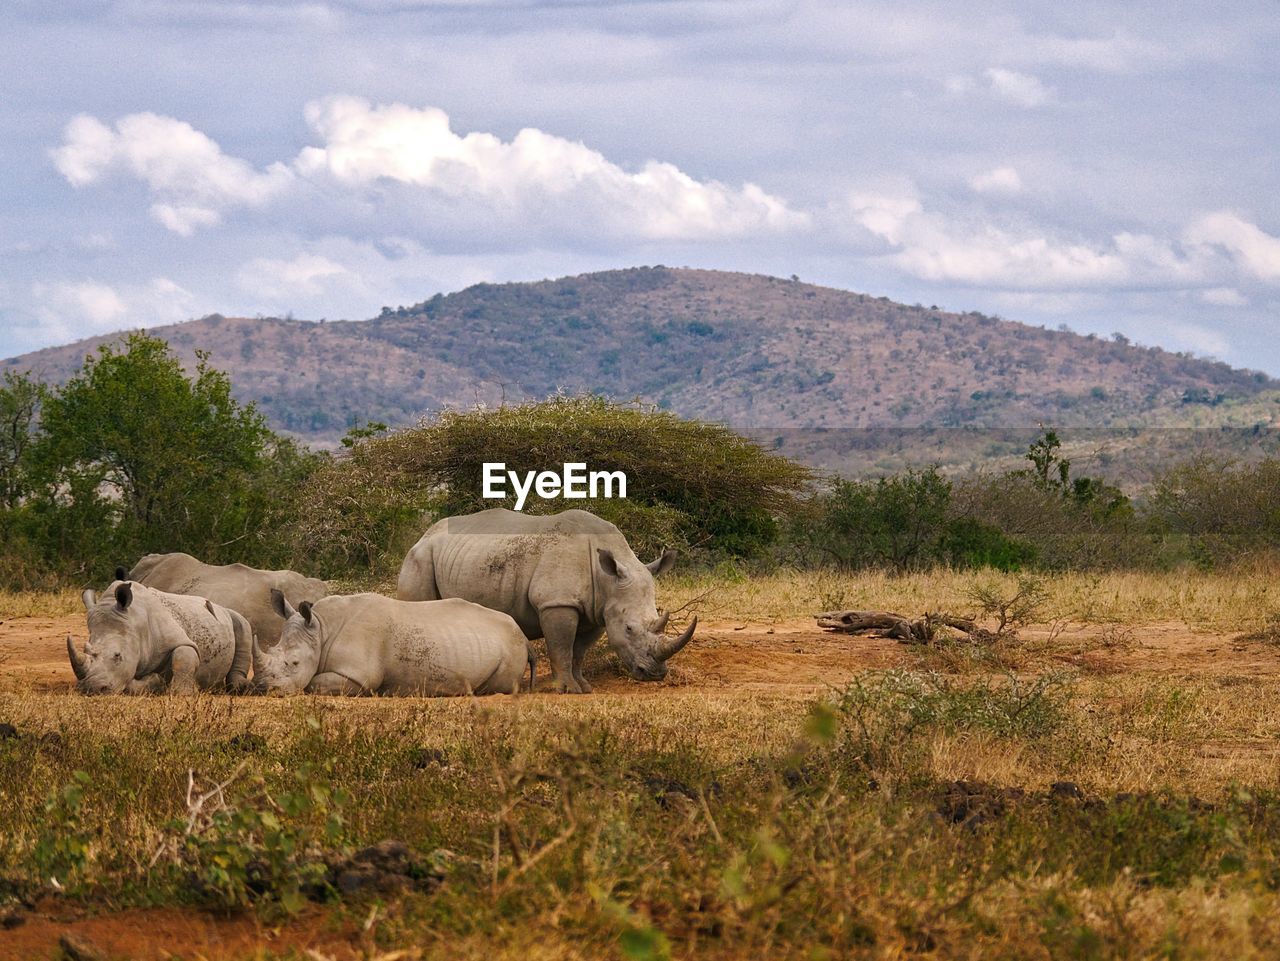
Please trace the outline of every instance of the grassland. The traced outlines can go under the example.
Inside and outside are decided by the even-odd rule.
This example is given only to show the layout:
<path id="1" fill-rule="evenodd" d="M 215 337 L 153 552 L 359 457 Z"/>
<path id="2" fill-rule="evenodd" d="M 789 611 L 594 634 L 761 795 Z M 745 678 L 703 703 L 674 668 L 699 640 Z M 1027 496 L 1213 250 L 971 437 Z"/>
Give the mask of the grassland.
<path id="1" fill-rule="evenodd" d="M 1060 576 L 1046 578 L 1036 622 L 990 651 L 952 645 L 916 650 L 891 641 L 817 634 L 808 615 L 828 607 L 971 610 L 974 586 L 1016 587 L 995 574 L 699 576 L 666 583 L 663 603 L 700 609 L 705 626 L 663 686 L 623 681 L 603 650 L 590 663 L 598 694 L 457 700 L 82 698 L 69 691 L 69 671 L 52 674 L 61 636 L 76 624 L 76 595 L 0 597 L 1 721 L 13 726 L 0 741 L 0 893 L 20 925 L 0 928 L 0 958 L 51 956 L 61 932 L 79 932 L 109 954 L 134 957 L 526 958 L 1271 957 L 1280 952 L 1280 720 L 1280 653 L 1273 640 L 1274 576 L 1261 570 L 1231 574 Z M 388 838 L 403 840 L 418 857 L 397 890 L 334 890 L 347 853 Z"/>

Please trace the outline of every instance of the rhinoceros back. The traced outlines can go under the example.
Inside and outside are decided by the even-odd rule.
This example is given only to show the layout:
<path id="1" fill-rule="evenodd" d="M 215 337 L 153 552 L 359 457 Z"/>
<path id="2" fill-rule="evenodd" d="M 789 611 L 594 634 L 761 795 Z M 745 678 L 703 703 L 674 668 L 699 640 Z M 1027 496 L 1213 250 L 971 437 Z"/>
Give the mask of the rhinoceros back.
<path id="1" fill-rule="evenodd" d="M 210 565 L 184 553 L 145 555 L 130 573 L 130 578 L 149 587 L 170 593 L 203 597 L 244 616 L 263 645 L 270 646 L 278 640 L 283 622 L 270 607 L 270 591 L 278 588 L 294 607 L 305 600 L 315 602 L 327 593 L 324 582 L 285 570 L 260 570 L 240 564 Z"/>
<path id="2" fill-rule="evenodd" d="M 372 593 L 324 598 L 314 608 L 322 627 L 325 656 L 320 669 L 358 678 L 381 693 L 436 696 L 516 692 L 528 662 L 528 650 L 524 636 L 507 615 L 458 599 L 408 603 Z"/>
<path id="3" fill-rule="evenodd" d="M 595 549 L 602 547 L 634 557 L 617 527 L 585 511 L 572 510 L 553 515 L 531 515 L 494 508 L 485 512 L 442 520 L 433 525 L 409 553 L 401 570 L 398 596 L 403 599 L 461 598 L 510 615 L 530 639 L 542 636 L 538 610 L 556 606 L 574 607 L 592 624 L 598 617 Z"/>

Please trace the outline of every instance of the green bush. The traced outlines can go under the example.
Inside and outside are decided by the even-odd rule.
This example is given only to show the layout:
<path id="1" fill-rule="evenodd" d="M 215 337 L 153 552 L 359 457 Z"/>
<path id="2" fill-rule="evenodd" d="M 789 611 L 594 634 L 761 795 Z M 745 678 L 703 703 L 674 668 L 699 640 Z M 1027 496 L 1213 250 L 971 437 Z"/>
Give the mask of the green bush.
<path id="1" fill-rule="evenodd" d="M 270 794 L 261 781 L 216 811 L 203 823 L 192 826 L 183 818 L 170 823 L 170 830 L 182 833 L 178 860 L 190 872 L 194 892 L 203 900 L 227 909 L 267 905 L 292 915 L 303 907 L 309 893 L 324 890 L 327 884 L 326 856 L 343 848 L 346 829 L 342 811 L 350 798 L 344 790 L 332 788 L 315 765 L 305 764 L 298 768 L 292 787 Z"/>
<path id="2" fill-rule="evenodd" d="M 0 415 L 13 435 L 0 445 L 0 544 L 6 556 L 0 572 L 12 586 L 31 587 L 32 570 L 52 571 L 90 581 L 144 553 L 184 550 L 213 563 L 237 560 L 267 564 L 290 560 L 282 529 L 291 522 L 295 490 L 315 468 L 320 458 L 269 430 L 255 408 L 235 402 L 228 378 L 199 353 L 195 373 L 189 377 L 164 341 L 135 332 L 120 345 L 104 344 L 61 389 L 36 388 L 27 377 L 9 376 L 0 390 Z"/>
<path id="3" fill-rule="evenodd" d="M 59 890 L 75 890 L 81 882 L 90 858 L 92 835 L 85 825 L 82 811 L 85 791 L 91 782 L 91 778 L 84 770 L 76 770 L 68 783 L 50 795 L 44 806 L 44 826 L 38 837 L 32 856 L 32 863 L 37 881 L 42 886 L 51 886 Z"/>
<path id="4" fill-rule="evenodd" d="M 598 396 L 578 395 L 508 406 L 445 412 L 415 428 L 353 442 L 350 454 L 319 474 L 302 499 L 307 505 L 300 523 L 299 542 L 331 551 L 326 558 L 332 566 L 357 563 L 372 569 L 382 560 L 400 561 L 406 531 L 424 529 L 423 512 L 445 517 L 500 506 L 514 507 L 514 496 L 504 501 L 482 498 L 483 463 L 501 462 L 514 472 L 557 470 L 566 462 L 586 463 L 589 470 L 624 471 L 628 478 L 627 499 L 541 500 L 531 495 L 524 508 L 529 513 L 554 513 L 577 505 L 616 523 L 642 555 L 667 545 L 738 557 L 759 554 L 778 537 L 776 518 L 798 510 L 798 497 L 813 477 L 809 468 L 769 452 L 723 426 L 689 420 L 650 407 L 614 403 Z"/>
<path id="5" fill-rule="evenodd" d="M 941 552 L 946 561 L 954 568 L 991 568 L 1007 572 L 1016 571 L 1034 563 L 1037 553 L 1031 545 L 1008 536 L 997 527 L 972 517 L 954 517 L 948 524 L 940 543 Z"/>
<path id="6" fill-rule="evenodd" d="M 829 490 L 812 497 L 807 510 L 791 525 L 791 548 L 805 564 L 830 564 L 842 569 L 885 568 L 899 573 L 945 563 L 957 568 L 992 567 L 1005 571 L 1018 569 L 1034 560 L 1035 552 L 1030 545 L 1006 535 L 999 527 L 959 512 L 952 483 L 932 467 L 870 482 L 835 480 Z"/>
<path id="7" fill-rule="evenodd" d="M 1221 566 L 1276 553 L 1280 548 L 1280 459 L 1268 458 L 1249 464 L 1200 456 L 1170 468 L 1156 480 L 1150 508 L 1156 529 L 1171 542 L 1170 547 L 1176 556 L 1185 557 L 1206 566 Z"/>
<path id="8" fill-rule="evenodd" d="M 793 537 L 810 557 L 846 569 L 885 567 L 901 572 L 927 566 L 938 561 L 943 538 L 947 530 L 952 485 L 934 467 L 873 481 L 861 482 L 836 479 L 826 493 L 819 494 L 810 502 L 809 510 L 792 528 Z"/>

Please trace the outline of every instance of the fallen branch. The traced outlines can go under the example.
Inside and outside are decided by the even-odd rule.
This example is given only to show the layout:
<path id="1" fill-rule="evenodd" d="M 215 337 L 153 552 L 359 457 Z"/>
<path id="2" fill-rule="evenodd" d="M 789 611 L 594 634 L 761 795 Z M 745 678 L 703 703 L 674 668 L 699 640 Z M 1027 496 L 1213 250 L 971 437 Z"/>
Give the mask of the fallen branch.
<path id="1" fill-rule="evenodd" d="M 971 642 L 986 643 L 1010 634 L 993 633 L 979 626 L 974 620 L 938 612 L 930 612 L 915 620 L 899 613 L 880 611 L 851 611 L 830 611 L 814 615 L 820 628 L 832 631 L 854 634 L 869 633 L 909 643 L 932 644 L 938 637 L 940 629 L 949 628 L 965 635 Z"/>

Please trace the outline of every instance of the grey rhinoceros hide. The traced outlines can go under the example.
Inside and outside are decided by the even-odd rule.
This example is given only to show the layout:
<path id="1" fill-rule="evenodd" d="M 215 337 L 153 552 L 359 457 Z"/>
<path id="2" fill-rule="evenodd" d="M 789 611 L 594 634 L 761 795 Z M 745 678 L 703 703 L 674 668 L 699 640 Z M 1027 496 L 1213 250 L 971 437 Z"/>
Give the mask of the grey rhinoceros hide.
<path id="1" fill-rule="evenodd" d="M 128 579 L 165 592 L 205 597 L 220 605 L 240 613 L 248 620 L 262 645 L 269 647 L 279 639 L 282 622 L 270 605 L 270 591 L 279 589 L 294 607 L 305 601 L 315 602 L 328 593 L 325 582 L 286 570 L 260 570 L 240 564 L 215 566 L 204 563 L 185 553 L 145 555 L 127 575 Z M 119 570 L 116 578 L 123 579 Z"/>
<path id="2" fill-rule="evenodd" d="M 272 648 L 254 650 L 255 685 L 260 691 L 280 693 L 361 694 L 450 696 L 517 692 L 527 664 L 533 684 L 533 662 L 526 637 L 509 616 L 463 601 L 405 602 L 370 593 L 329 597 L 293 608 L 278 590 L 271 601 L 285 623 L 279 642 Z"/>
<path id="3" fill-rule="evenodd" d="M 157 591 L 134 582 L 114 581 L 101 601 L 93 591 L 85 591 L 82 598 L 86 608 L 89 638 L 83 652 L 78 651 L 71 636 L 67 637 L 68 655 L 80 689 L 86 693 L 142 693 L 169 689 L 175 692 L 246 687 L 252 647 L 252 630 L 246 618 L 205 598 Z"/>
<path id="4" fill-rule="evenodd" d="M 462 598 L 511 615 L 529 639 L 545 636 L 557 690 L 585 694 L 592 689 L 581 673 L 586 650 L 607 628 L 609 643 L 633 678 L 658 681 L 667 675 L 667 661 L 689 641 L 696 626 L 696 617 L 680 637 L 664 637 L 667 618 L 656 610 L 654 577 L 673 566 L 675 555 L 671 550 L 647 566 L 636 558 L 620 531 L 612 524 L 582 509 L 540 516 L 496 509 L 447 519 L 434 524 L 407 554 L 399 575 L 398 597 L 408 600 Z"/>

